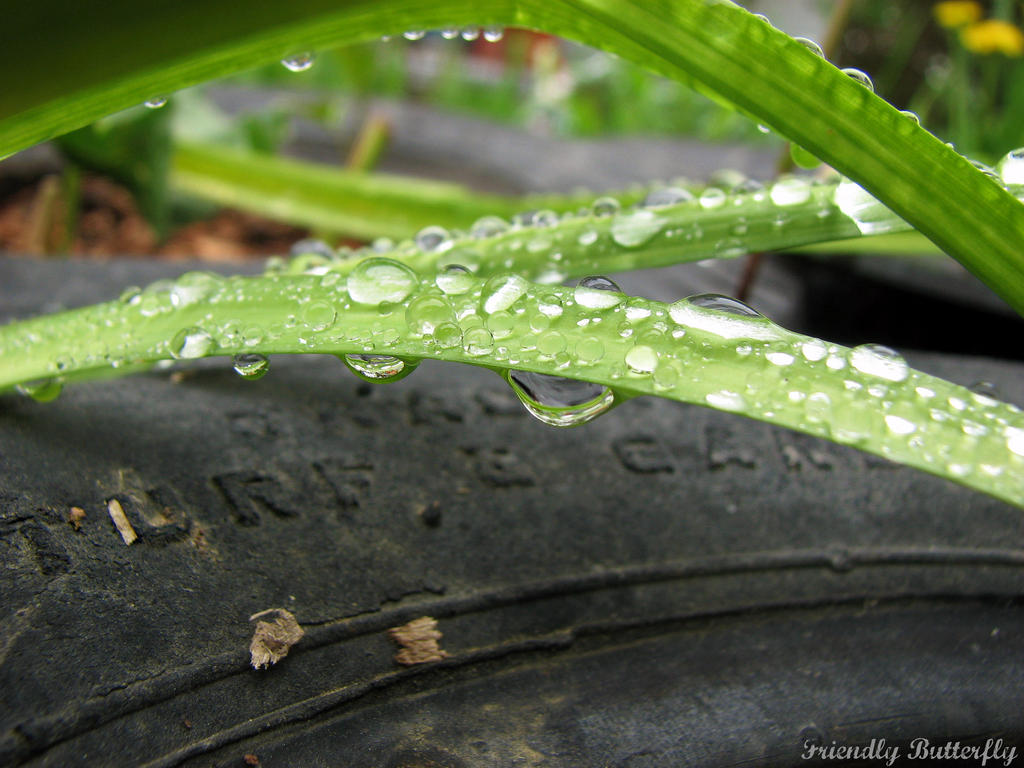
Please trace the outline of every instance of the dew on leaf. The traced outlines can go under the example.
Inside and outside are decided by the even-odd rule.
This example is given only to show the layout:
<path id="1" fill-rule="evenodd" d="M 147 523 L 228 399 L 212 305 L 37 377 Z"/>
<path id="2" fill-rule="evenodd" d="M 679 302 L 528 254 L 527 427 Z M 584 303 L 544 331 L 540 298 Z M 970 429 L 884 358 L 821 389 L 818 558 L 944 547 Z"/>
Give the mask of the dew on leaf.
<path id="1" fill-rule="evenodd" d="M 233 369 L 240 376 L 248 380 L 257 380 L 263 377 L 269 371 L 269 361 L 265 355 L 253 353 L 244 353 L 233 356 Z"/>
<path id="2" fill-rule="evenodd" d="M 198 327 L 189 327 L 179 331 L 173 338 L 170 345 L 170 354 L 176 359 L 191 359 L 200 358 L 210 353 L 216 346 L 215 341 L 209 333 Z"/>
<path id="3" fill-rule="evenodd" d="M 910 369 L 903 357 L 890 348 L 875 344 L 866 344 L 853 348 L 849 355 L 850 364 L 860 372 L 880 378 L 895 382 L 904 381 L 909 375 Z"/>
<path id="4" fill-rule="evenodd" d="M 510 369 L 506 376 L 514 391 L 529 413 L 542 422 L 553 426 L 564 427 L 578 426 L 590 421 L 609 409 L 614 401 L 614 396 L 610 389 L 600 384 L 551 375 Z"/>
<path id="5" fill-rule="evenodd" d="M 403 301 L 418 286 L 418 279 L 415 273 L 407 266 L 393 260 L 376 257 L 361 261 L 348 276 L 347 285 L 349 294 L 354 301 L 363 304 L 378 306 L 384 303 L 395 303 Z"/>
<path id="6" fill-rule="evenodd" d="M 343 356 L 342 360 L 351 370 L 361 377 L 377 382 L 393 381 L 404 377 L 415 367 L 416 363 L 408 363 L 399 358 L 387 355 L 365 354 L 348 354 Z"/>
<path id="7" fill-rule="evenodd" d="M 281 60 L 281 64 L 287 69 L 292 72 L 303 72 L 309 70 L 313 65 L 315 61 L 315 55 L 311 52 L 303 52 L 285 58 Z"/>

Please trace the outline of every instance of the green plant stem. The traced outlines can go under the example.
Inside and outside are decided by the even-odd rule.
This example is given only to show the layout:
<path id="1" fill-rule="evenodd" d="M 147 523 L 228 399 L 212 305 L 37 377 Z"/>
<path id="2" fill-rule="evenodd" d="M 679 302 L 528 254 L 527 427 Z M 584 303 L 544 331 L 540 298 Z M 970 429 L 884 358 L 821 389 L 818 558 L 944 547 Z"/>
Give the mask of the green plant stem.
<path id="1" fill-rule="evenodd" d="M 880 365 L 877 358 L 784 330 L 761 317 L 742 317 L 682 302 L 672 305 L 597 291 L 602 307 L 570 288 L 531 285 L 515 276 L 470 281 L 458 295 L 443 295 L 430 279 L 417 280 L 396 303 L 366 304 L 354 300 L 351 282 L 332 276 L 295 275 L 221 279 L 199 274 L 108 303 L 0 327 L 0 390 L 40 378 L 73 381 L 122 366 L 126 369 L 174 356 L 186 329 L 206 341 L 188 356 L 291 353 L 384 354 L 412 361 L 428 358 L 479 365 L 500 372 L 511 369 L 576 378 L 609 386 L 617 403 L 644 394 L 720 408 L 850 445 L 947 478 L 1024 507 L 1024 417 L 1018 409 L 908 368 L 899 360 Z"/>

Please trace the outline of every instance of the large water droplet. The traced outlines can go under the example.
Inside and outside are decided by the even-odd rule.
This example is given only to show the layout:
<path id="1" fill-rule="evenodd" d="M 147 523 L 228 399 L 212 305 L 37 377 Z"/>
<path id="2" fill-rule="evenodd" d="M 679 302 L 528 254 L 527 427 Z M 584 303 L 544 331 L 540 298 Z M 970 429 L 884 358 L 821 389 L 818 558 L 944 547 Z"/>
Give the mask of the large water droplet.
<path id="1" fill-rule="evenodd" d="M 62 383 L 57 379 L 43 379 L 17 385 L 16 390 L 21 394 L 29 397 L 38 402 L 43 403 L 50 402 L 56 399 L 62 392 Z"/>
<path id="2" fill-rule="evenodd" d="M 433 225 L 422 229 L 414 236 L 415 243 L 423 252 L 434 252 L 441 253 L 451 248 L 453 244 L 450 234 L 444 227 Z"/>
<path id="3" fill-rule="evenodd" d="M 802 204 L 810 198 L 811 192 L 811 185 L 809 181 L 796 175 L 781 178 L 772 185 L 769 195 L 773 203 L 778 206 L 783 207 Z"/>
<path id="4" fill-rule="evenodd" d="M 471 42 L 477 40 L 481 33 L 481 29 L 477 27 L 467 27 L 461 30 L 461 36 L 464 41 Z"/>
<path id="5" fill-rule="evenodd" d="M 630 370 L 639 374 L 649 374 L 653 372 L 658 364 L 658 354 L 654 349 L 649 346 L 640 344 L 633 347 L 626 353 L 625 361 Z"/>
<path id="6" fill-rule="evenodd" d="M 805 37 L 793 37 L 794 41 L 801 44 L 815 55 L 824 59 L 825 55 L 821 46 L 815 41 Z"/>
<path id="7" fill-rule="evenodd" d="M 637 210 L 621 213 L 616 216 L 612 224 L 611 233 L 613 240 L 618 244 L 624 247 L 637 247 L 646 243 L 662 230 L 665 220 L 650 209 L 637 209 Z"/>
<path id="8" fill-rule="evenodd" d="M 301 72 L 309 70 L 313 65 L 315 61 L 315 55 L 311 52 L 303 52 L 287 57 L 281 60 L 281 64 L 287 69 L 292 72 Z"/>
<path id="9" fill-rule="evenodd" d="M 212 273 L 200 272 L 189 272 L 178 278 L 169 288 L 169 297 L 172 305 L 176 307 L 184 307 L 201 301 L 206 298 L 217 288 L 221 281 L 221 277 Z"/>
<path id="10" fill-rule="evenodd" d="M 475 284 L 475 280 L 469 270 L 464 266 L 456 264 L 448 264 L 435 277 L 436 284 L 441 291 L 449 295 L 461 295 L 471 291 Z"/>
<path id="11" fill-rule="evenodd" d="M 355 302 L 371 305 L 379 305 L 385 302 L 396 303 L 405 299 L 418 286 L 418 277 L 408 266 L 392 260 L 383 258 L 370 258 L 359 263 L 348 277 L 347 285 L 350 296 Z"/>
<path id="12" fill-rule="evenodd" d="M 525 279 L 518 275 L 500 275 L 493 277 L 485 283 L 481 293 L 481 308 L 487 314 L 510 309 L 528 290 L 529 284 Z"/>
<path id="13" fill-rule="evenodd" d="M 1000 159 L 996 166 L 997 171 L 1003 184 L 1008 185 L 1024 185 L 1024 148 L 1019 148 L 1009 152 Z"/>
<path id="14" fill-rule="evenodd" d="M 416 41 L 420 40 L 424 38 L 426 34 L 426 30 L 408 30 L 402 33 L 403 38 L 410 41 Z"/>
<path id="15" fill-rule="evenodd" d="M 552 426 L 565 427 L 578 426 L 595 418 L 609 409 L 615 400 L 611 390 L 603 385 L 556 376 L 515 370 L 509 370 L 506 376 L 514 391 L 530 414 L 539 420 Z"/>
<path id="16" fill-rule="evenodd" d="M 456 27 L 447 27 L 440 30 L 440 35 L 443 39 L 448 40 L 452 40 L 456 39 L 459 35 L 460 30 Z"/>
<path id="17" fill-rule="evenodd" d="M 150 109 L 157 109 L 161 108 L 166 105 L 167 101 L 167 97 L 155 97 L 149 99 L 144 102 L 144 106 Z"/>
<path id="18" fill-rule="evenodd" d="M 364 354 L 349 354 L 343 356 L 342 360 L 351 370 L 361 377 L 376 382 L 395 381 L 406 376 L 416 367 L 417 363 L 404 361 L 396 357 L 386 355 Z"/>
<path id="19" fill-rule="evenodd" d="M 678 187 L 665 187 L 652 190 L 647 194 L 639 205 L 640 208 L 658 208 L 692 201 L 695 197 L 688 191 Z"/>
<path id="20" fill-rule="evenodd" d="M 876 344 L 864 344 L 851 350 L 849 357 L 852 367 L 864 373 L 895 382 L 904 381 L 909 375 L 910 369 L 903 357 L 890 348 Z"/>
<path id="21" fill-rule="evenodd" d="M 608 278 L 601 276 L 591 276 L 581 279 L 574 292 L 574 299 L 578 305 L 591 309 L 601 310 L 613 308 L 622 302 L 625 298 L 618 285 Z"/>
<path id="22" fill-rule="evenodd" d="M 727 199 L 727 193 L 721 188 L 711 186 L 704 189 L 699 198 L 699 203 L 703 209 L 711 209 L 719 207 L 725 203 Z"/>
<path id="23" fill-rule="evenodd" d="M 742 301 L 725 295 L 713 293 L 703 293 L 688 297 L 684 300 L 695 306 L 735 315 L 750 317 L 763 318 L 763 315 Z"/>
<path id="24" fill-rule="evenodd" d="M 837 186 L 832 200 L 839 209 L 853 220 L 862 234 L 871 234 L 885 231 L 891 228 L 894 216 L 885 206 L 859 185 L 844 177 Z"/>
<path id="25" fill-rule="evenodd" d="M 180 330 L 173 338 L 170 345 L 170 354 L 176 359 L 193 359 L 203 357 L 212 351 L 216 345 L 211 335 L 203 329 L 196 327 L 191 327 Z"/>
<path id="26" fill-rule="evenodd" d="M 874 91 L 874 85 L 869 75 L 861 70 L 854 68 L 844 68 L 841 71 L 855 81 L 865 87 L 869 90 Z"/>
<path id="27" fill-rule="evenodd" d="M 263 377 L 269 371 L 269 362 L 266 356 L 261 354 L 249 353 L 235 355 L 233 359 L 233 368 L 237 374 L 248 380 L 257 380 Z"/>
<path id="28" fill-rule="evenodd" d="M 504 37 L 504 32 L 503 28 L 494 26 L 483 27 L 483 37 L 485 41 L 493 43 L 500 41 Z"/>

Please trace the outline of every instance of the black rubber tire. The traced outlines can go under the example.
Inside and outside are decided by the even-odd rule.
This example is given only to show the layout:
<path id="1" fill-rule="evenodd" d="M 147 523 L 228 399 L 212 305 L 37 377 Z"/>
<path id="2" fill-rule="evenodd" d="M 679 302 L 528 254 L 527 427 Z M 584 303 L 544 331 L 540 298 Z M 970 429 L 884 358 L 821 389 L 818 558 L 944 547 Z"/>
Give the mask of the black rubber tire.
<path id="1" fill-rule="evenodd" d="M 266 379 L 243 382 L 221 361 L 173 378 L 164 373 L 71 388 L 50 405 L 8 395 L 0 399 L 0 766 L 240 766 L 252 754 L 265 766 L 578 766 L 801 765 L 805 744 L 857 746 L 883 739 L 908 759 L 912 741 L 1024 744 L 1024 559 L 1021 511 L 938 479 L 819 441 L 700 408 L 649 399 L 633 401 L 579 430 L 555 430 L 530 419 L 499 378 L 466 367 L 426 364 L 403 382 L 377 388 L 358 382 L 335 359 L 275 358 Z M 278 665 L 261 672 L 249 668 L 250 614 L 277 606 L 293 612 L 307 634 Z M 1012 401 L 1024 402 L 1022 365 L 978 359 L 907 355 L 913 364 L 961 382 L 991 381 Z M 61 301 L 100 300 L 156 275 L 150 265 L 64 266 L 79 282 L 59 286 Z M 447 659 L 411 667 L 398 666 L 387 629 L 424 615 L 437 618 Z M 0 261 L 8 313 L 41 306 L 51 267 Z M 140 539 L 125 547 L 107 513 L 109 499 L 118 498 Z M 86 512 L 78 531 L 66 521 L 71 506 Z"/>

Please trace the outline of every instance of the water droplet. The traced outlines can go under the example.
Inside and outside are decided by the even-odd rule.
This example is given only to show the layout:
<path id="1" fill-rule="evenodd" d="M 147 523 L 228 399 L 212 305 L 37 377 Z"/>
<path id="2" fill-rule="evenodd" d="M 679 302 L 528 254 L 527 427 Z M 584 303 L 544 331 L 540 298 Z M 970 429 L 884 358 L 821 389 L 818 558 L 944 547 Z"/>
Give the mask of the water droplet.
<path id="1" fill-rule="evenodd" d="M 709 393 L 705 397 L 705 401 L 712 406 L 720 409 L 732 411 L 742 410 L 746 405 L 744 398 L 738 393 L 726 390 L 722 390 L 717 392 Z"/>
<path id="2" fill-rule="evenodd" d="M 614 402 L 614 396 L 610 389 L 600 384 L 533 372 L 510 370 L 506 375 L 507 380 L 529 413 L 539 420 L 549 425 L 563 427 L 578 426 L 590 421 L 608 410 Z"/>
<path id="3" fill-rule="evenodd" d="M 984 381 L 978 381 L 968 387 L 976 401 L 983 405 L 990 406 L 997 405 L 1002 396 L 999 391 L 992 382 Z"/>
<path id="4" fill-rule="evenodd" d="M 833 201 L 840 211 L 852 219 L 862 234 L 870 234 L 887 231 L 892 226 L 894 215 L 879 201 L 859 185 L 844 177 L 837 186 L 833 197 Z"/>
<path id="5" fill-rule="evenodd" d="M 615 216 L 611 229 L 612 238 L 618 244 L 624 247 L 637 247 L 645 244 L 661 231 L 664 225 L 664 219 L 651 210 L 645 209 L 639 209 L 629 212 L 623 212 Z"/>
<path id="6" fill-rule="evenodd" d="M 772 364 L 781 367 L 789 366 L 795 362 L 795 357 L 788 353 L 777 351 L 773 351 L 765 354 L 765 358 Z"/>
<path id="7" fill-rule="evenodd" d="M 762 314 L 743 302 L 731 297 L 720 294 L 710 293 L 692 295 L 683 300 L 695 306 L 736 315 L 748 317 L 763 318 Z"/>
<path id="8" fill-rule="evenodd" d="M 717 187 L 708 187 L 704 189 L 699 198 L 699 204 L 706 209 L 711 209 L 719 207 L 725 203 L 727 199 L 727 194 L 724 190 Z"/>
<path id="9" fill-rule="evenodd" d="M 824 51 L 818 43 L 806 37 L 793 37 L 794 41 L 801 44 L 815 55 L 823 59 L 825 58 Z"/>
<path id="10" fill-rule="evenodd" d="M 765 135 L 771 134 L 771 130 L 768 126 L 759 123 L 756 127 L 759 132 Z"/>
<path id="11" fill-rule="evenodd" d="M 810 198 L 812 188 L 809 180 L 796 176 L 787 176 L 781 178 L 772 185 L 769 195 L 773 203 L 778 206 L 783 207 L 802 204 Z"/>
<path id="12" fill-rule="evenodd" d="M 470 233 L 473 237 L 478 239 L 494 237 L 507 231 L 510 226 L 508 222 L 497 216 L 485 216 L 476 220 L 472 225 L 470 229 Z"/>
<path id="13" fill-rule="evenodd" d="M 209 333 L 199 327 L 190 327 L 180 330 L 173 338 L 170 345 L 170 355 L 176 359 L 193 359 L 205 356 L 215 348 L 215 341 Z"/>
<path id="14" fill-rule="evenodd" d="M 438 346 L 446 349 L 460 346 L 462 342 L 462 331 L 455 323 L 442 323 L 434 329 L 433 337 Z"/>
<path id="15" fill-rule="evenodd" d="M 426 31 L 422 30 L 408 30 L 402 33 L 403 38 L 410 41 L 416 41 L 421 40 L 426 36 Z"/>
<path id="16" fill-rule="evenodd" d="M 679 370 L 670 362 L 666 360 L 661 360 L 656 366 L 652 375 L 652 380 L 656 387 L 660 389 L 672 389 L 678 382 L 680 377 Z"/>
<path id="17" fill-rule="evenodd" d="M 824 343 L 818 340 L 811 340 L 802 344 L 801 349 L 802 354 L 808 361 L 815 362 L 822 360 L 827 356 L 828 352 L 827 348 Z"/>
<path id="18" fill-rule="evenodd" d="M 495 43 L 499 41 L 503 38 L 504 34 L 503 28 L 494 26 L 483 27 L 483 36 L 484 40 L 491 43 Z"/>
<path id="19" fill-rule="evenodd" d="M 798 144 L 791 142 L 789 147 L 790 151 L 790 156 L 795 165 L 801 168 L 808 169 L 815 169 L 821 165 L 821 160 L 809 151 Z"/>
<path id="20" fill-rule="evenodd" d="M 595 199 L 591 208 L 591 214 L 597 218 L 602 218 L 614 215 L 620 211 L 621 205 L 616 198 L 608 196 L 605 196 Z"/>
<path id="21" fill-rule="evenodd" d="M 43 379 L 17 385 L 16 390 L 21 394 L 27 396 L 40 403 L 45 403 L 53 401 L 61 394 L 63 385 L 58 379 Z"/>
<path id="22" fill-rule="evenodd" d="M 480 327 L 468 329 L 463 335 L 463 348 L 468 355 L 475 357 L 483 356 L 489 353 L 493 346 L 493 336 L 487 329 Z"/>
<path id="23" fill-rule="evenodd" d="M 323 240 L 312 238 L 306 238 L 298 241 L 293 244 L 290 249 L 290 256 L 295 257 L 306 255 L 316 255 L 321 256 L 327 259 L 333 259 L 335 256 L 335 250 Z"/>
<path id="24" fill-rule="evenodd" d="M 626 297 L 621 293 L 621 289 L 609 278 L 601 276 L 590 276 L 581 279 L 574 292 L 574 298 L 577 304 L 588 309 L 603 310 L 613 308 L 622 302 Z"/>
<path id="25" fill-rule="evenodd" d="M 145 101 L 144 106 L 150 109 L 157 109 L 161 108 L 166 105 L 167 101 L 168 101 L 166 97 L 155 97 Z"/>
<path id="26" fill-rule="evenodd" d="M 869 75 L 861 70 L 854 68 L 844 68 L 841 71 L 855 81 L 873 92 L 874 90 L 874 85 Z"/>
<path id="27" fill-rule="evenodd" d="M 347 354 L 342 357 L 343 362 L 354 372 L 361 377 L 376 382 L 395 381 L 408 375 L 416 367 L 417 363 L 410 363 L 396 357 L 386 355 L 364 354 Z"/>
<path id="28" fill-rule="evenodd" d="M 269 362 L 266 356 L 261 354 L 249 353 L 235 355 L 233 359 L 233 368 L 237 374 L 248 380 L 257 380 L 263 377 L 269 371 Z"/>
<path id="29" fill-rule="evenodd" d="M 1009 426 L 1005 428 L 1004 433 L 1008 450 L 1018 456 L 1024 457 L 1024 429 Z"/>
<path id="30" fill-rule="evenodd" d="M 900 114 L 908 119 L 917 125 L 921 124 L 920 118 L 915 112 L 907 110 L 901 110 Z"/>
<path id="31" fill-rule="evenodd" d="M 461 34 L 462 39 L 469 42 L 477 40 L 481 33 L 481 29 L 477 27 L 469 27 L 462 29 Z"/>
<path id="32" fill-rule="evenodd" d="M 456 264 L 448 264 L 436 275 L 435 280 L 437 287 L 447 295 L 461 295 L 471 291 L 475 284 L 475 280 L 469 270 L 464 266 Z"/>
<path id="33" fill-rule="evenodd" d="M 906 418 L 892 414 L 887 414 L 884 420 L 889 430 L 895 434 L 900 435 L 906 435 L 911 434 L 916 431 L 916 425 Z"/>
<path id="34" fill-rule="evenodd" d="M 301 321 L 306 327 L 315 332 L 319 332 L 327 329 L 333 326 L 336 320 L 337 314 L 334 306 L 326 301 L 315 301 L 306 305 L 301 312 Z"/>
<path id="35" fill-rule="evenodd" d="M 649 191 L 643 199 L 637 206 L 641 208 L 659 208 L 692 201 L 694 197 L 691 193 L 684 189 L 676 187 L 664 187 Z"/>
<path id="36" fill-rule="evenodd" d="M 448 40 L 452 40 L 456 39 L 459 35 L 460 30 L 456 27 L 448 27 L 440 29 L 440 34 L 443 39 Z"/>
<path id="37" fill-rule="evenodd" d="M 418 277 L 408 266 L 392 260 L 383 258 L 371 258 L 360 262 L 348 276 L 347 287 L 351 298 L 358 303 L 378 306 L 383 303 L 396 303 L 405 299 L 418 286 Z"/>
<path id="38" fill-rule="evenodd" d="M 423 228 L 416 234 L 414 239 L 416 246 L 425 252 L 431 252 L 442 253 L 452 247 L 453 243 L 449 231 L 443 227 L 434 225 Z"/>
<path id="39" fill-rule="evenodd" d="M 528 290 L 529 284 L 525 279 L 517 275 L 498 275 L 487 281 L 483 287 L 481 294 L 481 308 L 487 314 L 510 309 Z"/>
<path id="40" fill-rule="evenodd" d="M 576 357 L 579 363 L 585 365 L 590 365 L 599 361 L 604 355 L 604 346 L 600 339 L 592 336 L 588 336 L 578 340 L 575 350 Z"/>
<path id="41" fill-rule="evenodd" d="M 997 171 L 1003 184 L 1008 185 L 1024 185 L 1024 148 L 1018 148 L 1009 152 L 1000 159 L 996 166 Z"/>
<path id="42" fill-rule="evenodd" d="M 531 212 L 530 221 L 530 225 L 536 227 L 545 228 L 555 226 L 559 220 L 558 214 L 554 211 L 549 209 L 543 209 Z"/>
<path id="43" fill-rule="evenodd" d="M 281 60 L 281 64 L 287 69 L 292 72 L 303 72 L 309 70 L 313 65 L 315 61 L 315 55 L 311 52 L 303 52 L 288 57 Z"/>
<path id="44" fill-rule="evenodd" d="M 634 373 L 643 374 L 648 374 L 654 371 L 658 363 L 658 354 L 654 349 L 646 345 L 636 345 L 629 350 L 626 354 L 625 359 L 626 364 Z"/>
<path id="45" fill-rule="evenodd" d="M 908 365 L 901 355 L 890 348 L 875 344 L 867 344 L 858 346 L 851 350 L 849 357 L 851 365 L 856 369 L 864 373 L 895 382 L 904 381 L 909 375 L 910 370 Z"/>
<path id="46" fill-rule="evenodd" d="M 807 419 L 811 422 L 815 423 L 828 422 L 831 412 L 831 401 L 828 395 L 823 392 L 813 392 L 807 399 L 804 406 Z"/>

